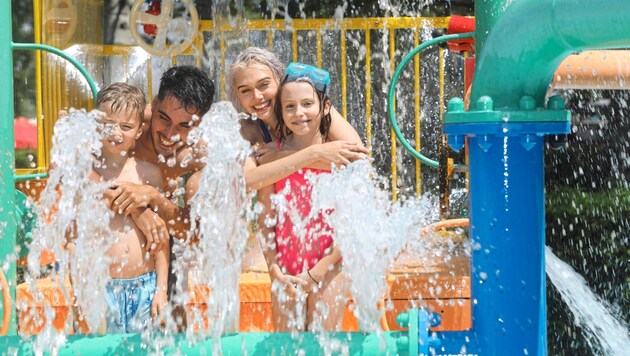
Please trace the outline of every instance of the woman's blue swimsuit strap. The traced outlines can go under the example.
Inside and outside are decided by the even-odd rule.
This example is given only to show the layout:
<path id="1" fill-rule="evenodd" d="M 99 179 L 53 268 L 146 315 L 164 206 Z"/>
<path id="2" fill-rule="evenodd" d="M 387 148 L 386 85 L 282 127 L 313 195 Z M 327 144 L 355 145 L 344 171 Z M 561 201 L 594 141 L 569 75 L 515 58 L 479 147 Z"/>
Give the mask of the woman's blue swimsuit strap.
<path id="1" fill-rule="evenodd" d="M 258 119 L 257 119 L 262 135 L 263 135 L 264 143 L 268 143 L 273 141 L 272 137 L 267 126 L 262 120 Z"/>

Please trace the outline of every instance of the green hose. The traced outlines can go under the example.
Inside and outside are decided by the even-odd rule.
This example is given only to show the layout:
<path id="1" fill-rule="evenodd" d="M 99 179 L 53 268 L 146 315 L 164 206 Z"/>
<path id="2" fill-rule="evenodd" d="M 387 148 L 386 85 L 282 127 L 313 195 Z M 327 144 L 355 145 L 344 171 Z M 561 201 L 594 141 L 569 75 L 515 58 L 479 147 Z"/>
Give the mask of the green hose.
<path id="1" fill-rule="evenodd" d="M 98 93 L 98 89 L 93 79 L 87 71 L 84 66 L 75 59 L 64 52 L 54 47 L 42 44 L 26 43 L 12 43 L 13 50 L 41 50 L 53 53 L 65 59 L 75 66 L 84 77 L 90 87 L 95 104 L 96 102 L 97 95 Z M 15 176 L 15 181 L 22 181 L 36 179 L 46 179 L 47 173 L 35 174 L 19 175 Z"/>
<path id="2" fill-rule="evenodd" d="M 90 75 L 84 67 L 75 59 L 64 52 L 54 47 L 41 44 L 27 43 L 12 43 L 12 48 L 15 50 L 41 50 L 53 53 L 65 59 L 75 66 L 79 71 L 85 78 L 89 85 L 92 92 L 95 103 L 98 92 L 98 90 L 94 81 Z"/>
<path id="3" fill-rule="evenodd" d="M 425 42 L 416 47 L 404 57 L 397 67 L 391 81 L 388 94 L 388 109 L 390 121 L 397 138 L 403 145 L 415 158 L 432 167 L 438 168 L 440 164 L 436 161 L 428 158 L 415 150 L 402 134 L 396 120 L 394 109 L 395 91 L 395 87 L 403 70 L 411 59 L 421 51 L 433 45 L 443 42 L 465 38 L 470 38 L 474 36 L 474 32 L 467 33 L 446 35 L 435 38 Z"/>
<path id="4" fill-rule="evenodd" d="M 14 178 L 16 182 L 32 180 L 38 180 L 47 178 L 48 173 L 36 173 L 32 174 L 28 174 L 16 175 L 15 176 Z"/>

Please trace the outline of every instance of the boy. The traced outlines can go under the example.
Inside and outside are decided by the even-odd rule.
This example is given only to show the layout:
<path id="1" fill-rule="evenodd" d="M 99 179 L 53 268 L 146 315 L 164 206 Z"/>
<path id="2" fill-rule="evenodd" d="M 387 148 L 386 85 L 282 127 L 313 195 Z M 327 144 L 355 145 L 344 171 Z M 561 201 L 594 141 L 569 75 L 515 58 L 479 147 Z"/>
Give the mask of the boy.
<path id="1" fill-rule="evenodd" d="M 189 229 L 189 203 L 197 188 L 199 170 L 204 162 L 194 157 L 194 149 L 187 145 L 187 138 L 191 130 L 200 123 L 200 119 L 209 109 L 213 101 L 215 89 L 213 83 L 204 71 L 191 66 L 177 66 L 169 69 L 162 74 L 158 93 L 153 101 L 150 114 L 146 121 L 143 132 L 136 144 L 134 152 L 135 157 L 146 161 L 155 162 L 160 166 L 165 183 L 162 192 L 148 185 L 136 184 L 122 182 L 105 194 L 112 210 L 122 209 L 124 213 L 131 215 L 138 226 L 152 243 L 148 244 L 159 248 L 170 240 L 173 247 L 171 268 L 175 265 L 175 259 L 181 257 L 185 244 L 178 242 L 187 240 L 187 233 Z M 186 279 L 185 272 L 171 274 L 169 282 L 170 292 L 169 296 L 174 299 L 178 288 L 185 291 Z M 185 184 L 184 207 L 180 207 L 175 201 L 174 191 L 179 187 L 179 180 L 189 174 L 193 175 Z M 180 332 L 186 328 L 185 315 L 182 305 L 175 305 L 173 315 Z"/>
<path id="2" fill-rule="evenodd" d="M 111 280 L 107 286 L 106 298 L 108 307 L 105 330 L 109 333 L 138 333 L 150 325 L 151 317 L 156 318 L 166 307 L 169 252 L 169 245 L 164 246 L 155 251 L 155 246 L 147 246 L 147 238 L 134 222 L 133 217 L 118 212 L 111 218 L 110 225 L 116 238 L 107 254 L 111 262 L 109 269 Z M 144 95 L 140 89 L 123 83 L 113 83 L 101 90 L 97 97 L 97 109 L 106 114 L 100 122 L 106 136 L 102 140 L 101 156 L 97 158 L 101 163 L 94 166 L 94 170 L 102 180 L 110 182 L 114 188 L 118 182 L 127 182 L 137 184 L 144 184 L 159 188 L 163 185 L 161 171 L 157 165 L 137 159 L 130 154 L 142 132 L 142 118 L 146 103 Z"/>

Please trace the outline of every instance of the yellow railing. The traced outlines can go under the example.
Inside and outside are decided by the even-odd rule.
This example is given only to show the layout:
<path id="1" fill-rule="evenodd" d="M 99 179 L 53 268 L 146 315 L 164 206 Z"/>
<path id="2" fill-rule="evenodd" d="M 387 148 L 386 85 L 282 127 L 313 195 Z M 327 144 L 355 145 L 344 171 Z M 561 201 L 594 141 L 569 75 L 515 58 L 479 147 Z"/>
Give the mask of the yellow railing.
<path id="1" fill-rule="evenodd" d="M 375 85 L 387 83 L 397 64 L 396 58 L 405 54 L 420 43 L 421 30 L 429 28 L 446 28 L 449 18 L 348 18 L 344 19 L 295 19 L 290 22 L 275 20 L 246 20 L 241 27 L 234 29 L 228 24 L 223 24 L 214 30 L 212 21 L 200 21 L 199 35 L 185 52 L 166 60 L 170 64 L 189 64 L 202 65 L 201 55 L 208 44 L 204 42 L 204 38 L 213 38 L 216 42 L 215 47 L 221 52 L 220 68 L 226 68 L 227 45 L 225 39 L 233 31 L 246 34 L 247 40 L 242 42 L 241 46 L 254 45 L 272 47 L 280 41 L 291 44 L 290 55 L 282 59 L 315 61 L 318 66 L 340 68 L 330 71 L 338 76 L 338 88 L 333 90 L 333 101 L 345 118 L 356 116 L 355 112 L 349 112 L 349 90 L 352 79 L 356 83 L 364 83 L 363 89 L 354 87 L 354 92 L 364 90 L 362 103 L 354 103 L 355 107 L 364 108 L 364 123 L 360 125 L 368 147 L 374 147 L 374 110 L 384 110 L 384 103 L 375 105 L 374 98 L 381 93 L 382 87 L 375 89 Z M 45 171 L 48 166 L 48 152 L 51 144 L 52 128 L 59 110 L 71 107 L 92 108 L 89 90 L 81 84 L 69 83 L 68 70 L 64 64 L 52 60 L 45 54 L 41 54 L 37 62 L 41 69 L 38 78 L 38 114 L 45 118 L 41 123 L 38 152 L 42 155 L 36 170 L 18 170 L 21 174 Z M 118 72 L 126 73 L 130 62 L 146 61 L 141 65 L 144 75 L 133 78 L 122 76 L 127 80 L 144 88 L 150 101 L 154 90 L 154 62 L 158 59 L 152 58 L 137 46 L 87 44 L 95 41 L 81 43 L 77 42 L 72 48 L 72 52 L 81 53 L 84 63 L 98 84 L 120 79 L 112 74 L 115 66 Z M 420 129 L 422 123 L 421 90 L 426 83 L 421 83 L 421 58 L 415 58 L 412 77 L 414 83 L 411 88 L 414 96 L 412 102 L 404 103 L 406 112 L 413 119 L 414 131 L 407 135 L 415 135 L 416 150 L 420 150 L 422 143 Z M 392 193 L 394 200 L 398 195 L 400 159 L 396 147 L 396 139 L 392 130 L 389 135 Z M 407 191 L 422 194 L 422 166 L 417 160 L 412 173 L 415 177 L 415 187 L 406 187 Z M 439 99 L 434 102 L 444 105 L 444 90 L 443 51 L 439 49 Z M 397 48 L 397 31 L 406 31 L 404 36 L 412 36 L 413 40 L 403 48 Z M 383 65 L 377 74 L 386 76 L 374 81 L 374 59 L 381 60 Z M 224 70 L 213 72 L 220 88 L 224 88 Z M 357 56 L 357 38 L 363 51 L 355 63 L 351 63 L 350 52 Z M 348 49 L 348 37 L 353 39 L 352 49 Z M 224 100 L 225 94 L 220 90 L 217 97 Z M 331 61 L 338 52 L 337 63 Z M 357 69 L 359 62 L 364 62 L 362 68 Z M 383 114 L 379 119 L 385 122 L 386 118 Z M 376 35 L 378 43 L 372 43 Z M 348 70 L 350 62 L 354 69 Z M 444 108 L 439 108 L 440 117 Z M 382 53 L 375 53 L 375 47 Z M 253 37 L 260 39 L 254 43 Z"/>

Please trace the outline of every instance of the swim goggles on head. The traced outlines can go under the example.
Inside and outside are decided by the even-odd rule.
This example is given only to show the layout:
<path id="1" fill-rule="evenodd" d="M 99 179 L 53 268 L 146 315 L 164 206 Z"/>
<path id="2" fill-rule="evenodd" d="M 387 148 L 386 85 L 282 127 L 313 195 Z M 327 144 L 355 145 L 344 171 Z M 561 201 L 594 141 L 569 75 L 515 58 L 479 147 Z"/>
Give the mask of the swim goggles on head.
<path id="1" fill-rule="evenodd" d="M 315 89 L 327 95 L 330 84 L 330 74 L 328 71 L 306 64 L 292 62 L 287 66 L 282 83 L 297 81 L 300 79 L 305 79 L 312 84 Z"/>

